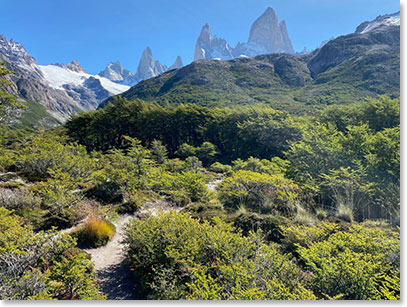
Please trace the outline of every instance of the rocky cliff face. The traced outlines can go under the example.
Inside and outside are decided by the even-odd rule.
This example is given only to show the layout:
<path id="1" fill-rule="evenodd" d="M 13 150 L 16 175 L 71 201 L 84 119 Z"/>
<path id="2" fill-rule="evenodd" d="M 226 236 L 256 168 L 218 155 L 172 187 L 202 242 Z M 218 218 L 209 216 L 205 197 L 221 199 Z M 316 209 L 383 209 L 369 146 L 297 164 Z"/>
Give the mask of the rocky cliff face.
<path id="1" fill-rule="evenodd" d="M 269 53 L 280 53 L 278 52 L 292 53 L 292 50 L 286 50 L 286 45 L 283 39 L 281 28 L 285 31 L 285 38 L 289 40 L 288 35 L 286 28 L 285 23 L 280 26 L 277 15 L 272 8 L 267 8 L 265 12 L 255 21 L 251 27 L 250 32 L 249 38 L 248 42 L 252 42 L 264 47 Z"/>
<path id="2" fill-rule="evenodd" d="M 368 21 L 364 22 L 356 28 L 355 33 L 358 34 L 363 34 L 383 26 L 400 26 L 400 11 L 395 13 L 381 16 L 378 16 L 375 20 L 371 21 Z"/>
<path id="3" fill-rule="evenodd" d="M 143 51 L 136 73 L 136 78 L 138 82 L 157 76 L 162 73 L 169 69 L 168 68 L 168 67 L 155 60 L 152 55 L 152 52 L 149 46 Z"/>
<path id="4" fill-rule="evenodd" d="M 225 40 L 221 38 L 217 38 L 216 35 L 212 37 L 209 24 L 206 24 L 202 27 L 200 35 L 197 40 L 195 47 L 194 60 L 209 59 L 213 59 L 228 60 L 233 58 L 232 49 L 229 45 Z"/>
<path id="5" fill-rule="evenodd" d="M 324 72 L 330 68 L 339 65 L 344 62 L 354 58 L 358 62 L 363 60 L 361 69 L 366 70 L 373 64 L 383 61 L 387 61 L 391 62 L 392 55 L 400 53 L 400 18 L 399 13 L 389 15 L 381 16 L 370 22 L 365 22 L 358 26 L 354 34 L 345 35 L 328 41 L 320 48 L 314 51 L 308 65 L 313 75 L 315 76 Z M 381 69 L 390 72 L 390 65 L 381 65 Z M 371 58 L 368 62 L 365 58 Z"/>
<path id="6" fill-rule="evenodd" d="M 194 60 L 207 59 L 215 59 L 228 60 L 240 57 L 252 57 L 263 54 L 276 53 L 285 53 L 294 54 L 294 50 L 288 33 L 286 23 L 283 19 L 280 23 L 275 12 L 272 8 L 267 8 L 265 12 L 252 24 L 248 42 L 238 43 L 234 49 L 230 47 L 226 40 L 215 37 L 217 36 L 212 37 L 208 23 L 202 29 L 200 35 L 197 40 L 195 47 Z"/>
<path id="7" fill-rule="evenodd" d="M 79 64 L 79 61 L 75 60 L 70 63 L 66 64 L 57 63 L 53 65 L 55 65 L 59 67 L 63 68 L 76 72 L 81 72 L 86 73 L 85 69 Z"/>

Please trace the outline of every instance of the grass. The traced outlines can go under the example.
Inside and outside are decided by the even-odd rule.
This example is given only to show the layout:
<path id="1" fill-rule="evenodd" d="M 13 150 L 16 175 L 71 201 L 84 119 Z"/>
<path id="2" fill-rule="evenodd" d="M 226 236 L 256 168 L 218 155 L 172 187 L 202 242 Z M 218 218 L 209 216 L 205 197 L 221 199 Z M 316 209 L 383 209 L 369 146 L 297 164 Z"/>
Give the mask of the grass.
<path id="1" fill-rule="evenodd" d="M 353 212 L 352 208 L 343 204 L 339 204 L 337 210 L 337 217 L 347 222 L 353 222 Z"/>
<path id="2" fill-rule="evenodd" d="M 96 217 L 90 217 L 86 223 L 73 233 L 73 236 L 77 238 L 78 244 L 83 246 L 98 247 L 105 245 L 112 239 L 115 233 L 115 227 L 112 223 L 108 222 Z"/>

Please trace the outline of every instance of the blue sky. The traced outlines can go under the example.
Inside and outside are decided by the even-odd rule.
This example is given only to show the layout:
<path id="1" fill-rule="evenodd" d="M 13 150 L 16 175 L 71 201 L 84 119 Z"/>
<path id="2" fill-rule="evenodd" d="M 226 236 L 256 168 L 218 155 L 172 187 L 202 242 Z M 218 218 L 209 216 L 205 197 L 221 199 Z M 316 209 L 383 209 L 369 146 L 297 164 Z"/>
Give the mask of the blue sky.
<path id="1" fill-rule="evenodd" d="M 198 0 L 76 0 L 12 0 L 1 3 L 0 33 L 23 44 L 30 54 L 35 57 L 39 64 L 46 64 L 76 60 L 90 73 L 98 73 L 111 61 L 119 60 L 125 68 L 135 71 L 142 52 L 146 46 L 151 46 L 154 57 L 164 64 L 172 65 L 177 55 L 181 55 L 185 65 L 193 60 L 194 46 L 202 26 L 207 22 L 210 24 L 212 33 L 227 40 L 233 48 L 238 41 L 247 41 L 251 24 L 270 6 L 275 10 L 280 20 L 285 19 L 295 51 L 301 51 L 304 47 L 315 48 L 324 40 L 353 32 L 361 22 L 373 19 L 377 16 L 398 11 L 401 2 L 392 0 Z"/>

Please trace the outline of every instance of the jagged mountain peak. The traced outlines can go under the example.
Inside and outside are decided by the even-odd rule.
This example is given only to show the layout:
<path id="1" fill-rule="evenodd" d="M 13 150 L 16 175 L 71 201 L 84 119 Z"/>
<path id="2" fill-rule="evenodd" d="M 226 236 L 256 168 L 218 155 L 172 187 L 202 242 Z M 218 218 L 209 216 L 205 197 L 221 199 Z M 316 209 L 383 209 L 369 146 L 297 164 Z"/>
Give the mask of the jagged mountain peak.
<path id="1" fill-rule="evenodd" d="M 158 61 L 154 59 L 151 48 L 148 45 L 144 50 L 140 59 L 135 76 L 137 82 L 154 77 L 168 70 L 167 66 L 163 65 Z"/>
<path id="2" fill-rule="evenodd" d="M 176 60 L 175 60 L 174 64 L 169 67 L 169 70 L 176 69 L 180 68 L 184 66 L 183 63 L 181 56 L 177 56 Z"/>
<path id="3" fill-rule="evenodd" d="M 207 22 L 202 28 L 200 34 L 198 38 L 195 46 L 194 61 L 204 59 L 217 59 L 226 60 L 234 58 L 232 54 L 232 49 L 229 45 L 226 40 L 220 38 L 215 35 L 212 37 L 209 25 Z"/>
<path id="4" fill-rule="evenodd" d="M 199 38 L 197 39 L 199 40 L 206 44 L 209 44 L 212 39 L 210 28 L 210 27 L 208 23 L 204 23 L 206 24 L 202 27 Z"/>
<path id="5" fill-rule="evenodd" d="M 286 47 L 284 41 L 277 14 L 275 13 L 273 9 L 269 8 L 259 17 L 255 21 L 251 26 L 249 38 L 248 42 L 252 42 L 264 47 L 268 51 L 271 53 L 276 52 L 285 52 Z M 282 27 L 285 28 L 285 23 L 282 23 Z"/>
<path id="6" fill-rule="evenodd" d="M 203 26 L 195 46 L 194 61 L 202 59 L 218 59 L 225 60 L 242 57 L 251 57 L 263 54 L 274 53 L 285 53 L 294 54 L 295 52 L 288 34 L 286 20 L 279 21 L 276 12 L 269 6 L 261 16 L 255 20 L 251 27 L 248 42 L 238 43 L 235 48 L 231 48 L 225 39 L 219 38 L 215 35 L 212 36 L 209 24 L 207 23 Z"/>
<path id="7" fill-rule="evenodd" d="M 144 50 L 142 56 L 152 56 L 152 51 L 150 47 L 148 45 Z"/>
<path id="8" fill-rule="evenodd" d="M 78 60 L 73 60 L 73 61 L 67 64 L 61 63 L 57 63 L 53 65 L 63 68 L 68 69 L 75 72 L 81 72 L 86 73 L 86 70 L 80 65 Z"/>
<path id="9" fill-rule="evenodd" d="M 120 84 L 129 85 L 133 85 L 137 83 L 137 80 L 134 73 L 126 69 L 124 69 L 119 61 L 115 61 L 117 62 L 110 62 L 103 71 L 99 72 L 99 74 L 98 75 L 106 78 L 112 81 Z"/>
<path id="10" fill-rule="evenodd" d="M 273 8 L 269 7 L 267 7 L 263 14 L 257 19 L 271 18 L 274 19 L 278 19 L 277 15 L 274 10 Z"/>

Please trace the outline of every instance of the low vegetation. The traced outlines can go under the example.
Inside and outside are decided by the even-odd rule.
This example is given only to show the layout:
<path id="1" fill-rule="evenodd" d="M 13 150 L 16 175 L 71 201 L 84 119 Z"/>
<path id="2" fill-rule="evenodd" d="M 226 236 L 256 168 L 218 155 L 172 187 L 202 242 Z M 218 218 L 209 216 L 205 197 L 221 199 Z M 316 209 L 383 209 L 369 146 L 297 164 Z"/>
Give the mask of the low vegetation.
<path id="1" fill-rule="evenodd" d="M 163 107 L 141 101 L 119 100 L 100 110 L 78 115 L 63 126 L 51 130 L 13 129 L 3 125 L 0 129 L 0 293 L 1 299 L 104 299 L 97 286 L 91 258 L 80 248 L 103 246 L 113 237 L 115 230 L 112 224 L 118 214 L 136 212 L 147 202 L 166 202 L 179 211 L 149 217 L 142 214 L 125 228 L 126 262 L 137 278 L 143 297 L 156 299 L 400 299 L 400 140 L 399 100 L 383 97 L 352 105 L 328 107 L 315 116 L 295 116 L 266 107 L 208 108 L 191 105 Z M 84 221 L 72 235 L 57 232 Z"/>

